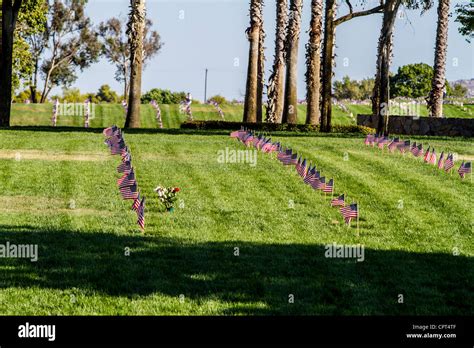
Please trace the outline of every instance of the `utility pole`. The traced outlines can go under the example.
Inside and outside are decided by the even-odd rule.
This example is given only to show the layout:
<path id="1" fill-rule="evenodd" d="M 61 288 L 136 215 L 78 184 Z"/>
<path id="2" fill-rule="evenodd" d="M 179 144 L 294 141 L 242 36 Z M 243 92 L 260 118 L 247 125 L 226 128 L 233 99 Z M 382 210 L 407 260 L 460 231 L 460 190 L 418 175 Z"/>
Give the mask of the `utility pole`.
<path id="1" fill-rule="evenodd" d="M 205 81 L 204 96 L 204 103 L 207 103 L 207 82 L 208 70 L 206 67 L 205 72 Z"/>

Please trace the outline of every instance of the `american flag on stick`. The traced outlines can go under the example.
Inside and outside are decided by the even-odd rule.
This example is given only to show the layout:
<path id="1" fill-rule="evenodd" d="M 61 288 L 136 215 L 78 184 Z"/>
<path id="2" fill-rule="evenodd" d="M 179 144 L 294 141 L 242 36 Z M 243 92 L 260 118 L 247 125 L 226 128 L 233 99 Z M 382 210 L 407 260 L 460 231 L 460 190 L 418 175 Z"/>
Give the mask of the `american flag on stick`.
<path id="1" fill-rule="evenodd" d="M 449 172 L 454 166 L 453 154 L 449 153 L 444 164 L 444 170 L 447 172 Z"/>
<path id="2" fill-rule="evenodd" d="M 430 158 L 430 145 L 425 153 L 424 158 L 424 162 L 428 163 L 428 162 Z"/>
<path id="3" fill-rule="evenodd" d="M 435 149 L 433 148 L 429 161 L 429 163 L 435 165 L 437 160 Z"/>
<path id="4" fill-rule="evenodd" d="M 120 130 L 117 126 L 113 125 L 113 126 L 107 128 L 103 130 L 103 135 L 106 137 L 111 137 L 120 134 Z"/>
<path id="5" fill-rule="evenodd" d="M 466 162 L 466 163 L 463 161 L 459 169 L 458 168 L 458 172 L 461 178 L 464 179 L 466 174 L 468 174 L 472 172 L 472 167 L 471 162 Z"/>
<path id="6" fill-rule="evenodd" d="M 138 196 L 134 201 L 131 208 L 132 210 L 138 212 L 138 209 L 140 205 L 141 200 L 140 198 L 140 194 L 138 194 Z"/>
<path id="7" fill-rule="evenodd" d="M 306 176 L 307 170 L 307 162 L 305 158 L 301 163 L 297 169 L 298 174 L 303 178 Z"/>
<path id="8" fill-rule="evenodd" d="M 137 183 L 135 178 L 135 174 L 132 167 L 130 172 L 128 174 L 126 173 L 119 179 L 118 179 L 117 183 L 120 189 L 121 188 L 122 188 L 133 185 Z"/>
<path id="9" fill-rule="evenodd" d="M 418 148 L 416 142 L 414 142 L 411 146 L 410 152 L 416 157 L 418 153 Z"/>
<path id="10" fill-rule="evenodd" d="M 422 144 L 419 144 L 417 148 L 417 150 L 416 157 L 420 157 L 423 156 L 423 148 Z"/>
<path id="11" fill-rule="evenodd" d="M 340 211 L 344 219 L 346 224 L 350 224 L 351 220 L 358 217 L 358 208 L 357 204 L 353 203 L 353 204 L 348 205 L 350 206 L 340 208 Z"/>
<path id="12" fill-rule="evenodd" d="M 382 137 L 384 138 L 379 139 L 378 145 L 377 143 L 378 148 L 383 149 L 385 144 L 388 144 L 390 141 L 388 137 L 386 136 Z"/>
<path id="13" fill-rule="evenodd" d="M 316 190 L 324 190 L 326 186 L 325 177 L 322 177 L 318 179 L 318 181 L 315 186 L 312 187 Z"/>
<path id="14" fill-rule="evenodd" d="M 405 153 L 410 147 L 410 140 L 409 140 L 402 142 L 397 145 L 398 148 L 401 153 Z"/>
<path id="15" fill-rule="evenodd" d="M 368 134 L 365 139 L 364 142 L 364 144 L 368 146 L 369 145 L 374 141 L 374 135 L 370 134 Z"/>
<path id="16" fill-rule="evenodd" d="M 331 206 L 340 206 L 344 207 L 345 205 L 345 201 L 344 194 L 341 195 L 331 200 Z"/>
<path id="17" fill-rule="evenodd" d="M 316 172 L 316 169 L 314 165 L 312 168 L 309 168 L 307 173 L 305 177 L 304 178 L 304 183 L 306 184 L 310 184 Z"/>
<path id="18" fill-rule="evenodd" d="M 390 144 L 388 146 L 389 151 L 392 152 L 396 149 L 397 146 L 400 141 L 399 138 L 394 138 Z"/>
<path id="19" fill-rule="evenodd" d="M 326 193 L 333 193 L 334 187 L 334 180 L 332 179 L 330 179 L 328 183 L 327 182 L 324 188 L 323 187 L 323 192 Z"/>
<path id="20" fill-rule="evenodd" d="M 137 218 L 138 216 L 137 223 L 143 231 L 145 227 L 145 198 L 144 196 L 138 207 L 137 212 Z"/>
<path id="21" fill-rule="evenodd" d="M 320 177 L 320 172 L 318 171 L 316 171 L 309 179 L 308 181 L 312 188 L 316 190 L 318 186 Z"/>
<path id="22" fill-rule="evenodd" d="M 138 196 L 137 184 L 135 184 L 133 185 L 124 187 L 119 189 L 122 196 L 124 200 L 132 199 L 136 199 Z"/>
<path id="23" fill-rule="evenodd" d="M 438 169 L 442 169 L 443 168 L 444 160 L 444 151 L 442 151 L 442 152 L 438 160 L 438 161 L 437 165 Z"/>

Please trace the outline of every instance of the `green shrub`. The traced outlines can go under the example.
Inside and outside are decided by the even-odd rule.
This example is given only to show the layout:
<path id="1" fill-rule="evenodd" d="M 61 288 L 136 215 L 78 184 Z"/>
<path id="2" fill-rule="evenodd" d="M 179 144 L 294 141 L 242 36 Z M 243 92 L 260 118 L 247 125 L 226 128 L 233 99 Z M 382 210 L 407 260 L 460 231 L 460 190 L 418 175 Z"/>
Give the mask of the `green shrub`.
<path id="1" fill-rule="evenodd" d="M 157 89 L 155 88 L 142 95 L 141 100 L 142 104 L 146 104 L 151 102 L 151 100 L 155 100 L 159 104 L 179 104 L 182 100 L 186 99 L 186 92 L 172 92 L 168 90 Z"/>
<path id="2" fill-rule="evenodd" d="M 319 126 L 300 124 L 285 124 L 263 123 L 251 123 L 235 122 L 214 120 L 210 121 L 198 120 L 193 121 L 188 121 L 181 124 L 181 129 L 212 130 L 237 130 L 244 127 L 257 131 L 289 131 L 307 133 L 319 133 Z M 373 129 L 364 126 L 348 125 L 335 125 L 331 128 L 333 133 L 357 133 L 368 134 L 373 133 Z"/>

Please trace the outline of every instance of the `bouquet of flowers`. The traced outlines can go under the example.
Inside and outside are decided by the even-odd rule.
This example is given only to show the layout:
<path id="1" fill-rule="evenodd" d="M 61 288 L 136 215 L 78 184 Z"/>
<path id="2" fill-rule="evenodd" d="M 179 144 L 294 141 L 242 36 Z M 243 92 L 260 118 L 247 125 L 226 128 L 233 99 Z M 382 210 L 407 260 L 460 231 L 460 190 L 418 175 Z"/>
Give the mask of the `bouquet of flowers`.
<path id="1" fill-rule="evenodd" d="M 171 187 L 167 188 L 159 186 L 155 189 L 155 191 L 158 195 L 159 200 L 163 203 L 168 211 L 172 211 L 174 203 L 177 199 L 176 195 L 180 190 L 179 188 L 175 187 Z"/>

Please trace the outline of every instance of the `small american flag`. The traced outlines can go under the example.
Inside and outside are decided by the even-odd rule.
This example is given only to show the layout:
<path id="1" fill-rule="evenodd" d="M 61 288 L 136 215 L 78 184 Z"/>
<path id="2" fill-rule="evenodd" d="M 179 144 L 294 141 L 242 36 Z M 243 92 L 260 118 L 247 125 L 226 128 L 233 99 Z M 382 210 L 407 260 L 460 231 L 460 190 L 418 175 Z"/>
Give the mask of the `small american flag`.
<path id="1" fill-rule="evenodd" d="M 138 212 L 138 209 L 140 205 L 140 193 L 137 198 L 134 201 L 131 208 L 132 210 Z"/>
<path id="2" fill-rule="evenodd" d="M 350 204 L 349 206 L 340 208 L 340 211 L 341 213 L 344 218 L 346 224 L 349 224 L 350 222 L 353 218 L 357 218 L 359 214 L 357 204 Z"/>
<path id="3" fill-rule="evenodd" d="M 288 164 L 292 165 L 296 165 L 298 162 L 298 156 L 296 153 L 292 155 L 290 159 L 290 163 Z"/>
<path id="4" fill-rule="evenodd" d="M 331 200 L 331 206 L 340 206 L 344 207 L 345 203 L 344 193 L 338 197 Z"/>
<path id="5" fill-rule="evenodd" d="M 444 151 L 443 151 L 440 156 L 438 160 L 437 166 L 440 170 L 441 169 L 443 168 L 444 160 Z"/>
<path id="6" fill-rule="evenodd" d="M 334 180 L 332 179 L 330 179 L 328 183 L 327 183 L 323 189 L 323 192 L 328 193 L 332 193 L 334 189 Z"/>
<path id="7" fill-rule="evenodd" d="M 394 138 L 390 144 L 388 146 L 389 151 L 392 152 L 396 149 L 397 146 L 400 141 L 399 138 Z"/>
<path id="8" fill-rule="evenodd" d="M 120 179 L 118 179 L 117 183 L 119 186 L 119 188 L 121 188 L 129 186 L 136 184 L 135 173 L 134 175 L 133 167 L 130 172 L 128 174 L 124 174 Z"/>
<path id="9" fill-rule="evenodd" d="M 429 161 L 429 163 L 435 165 L 437 160 L 437 156 L 436 155 L 435 149 L 433 148 Z"/>
<path id="10" fill-rule="evenodd" d="M 306 176 L 307 172 L 307 162 L 305 158 L 297 169 L 299 175 L 303 178 Z"/>
<path id="11" fill-rule="evenodd" d="M 388 144 L 390 140 L 389 139 L 387 136 L 385 136 L 379 140 L 378 145 L 377 143 L 378 148 L 383 149 L 385 144 Z"/>
<path id="12" fill-rule="evenodd" d="M 468 162 L 464 163 L 464 161 L 463 161 L 459 169 L 458 168 L 458 172 L 461 178 L 464 179 L 466 174 L 468 174 L 472 172 L 472 167 L 471 162 Z"/>
<path id="13" fill-rule="evenodd" d="M 320 179 L 319 177 L 317 184 L 314 186 L 312 187 L 316 190 L 324 190 L 326 186 L 325 177 L 321 177 Z"/>
<path id="14" fill-rule="evenodd" d="M 317 189 L 317 185 L 319 184 L 320 174 L 320 173 L 321 172 L 317 171 L 309 178 L 309 183 L 312 187 L 313 189 Z"/>
<path id="15" fill-rule="evenodd" d="M 449 153 L 444 164 L 444 169 L 447 173 L 448 172 L 454 167 L 454 163 L 453 156 L 451 153 Z"/>
<path id="16" fill-rule="evenodd" d="M 124 187 L 119 189 L 122 196 L 124 200 L 131 199 L 136 199 L 138 196 L 137 184 L 135 184 L 130 186 Z"/>
<path id="17" fill-rule="evenodd" d="M 423 148 L 422 144 L 419 144 L 417 148 L 418 148 L 418 150 L 416 156 L 416 157 L 420 157 L 423 156 Z"/>
<path id="18" fill-rule="evenodd" d="M 401 143 L 397 145 L 398 148 L 401 153 L 405 153 L 410 147 L 410 140 L 406 140 L 408 141 L 401 142 Z"/>
<path id="19" fill-rule="evenodd" d="M 304 178 L 304 183 L 306 184 L 310 184 L 316 172 L 316 169 L 314 165 L 313 167 L 309 168 L 307 173 L 305 177 Z"/>
<path id="20" fill-rule="evenodd" d="M 103 130 L 103 135 L 106 137 L 111 137 L 116 134 L 119 130 L 120 129 L 116 126 L 114 125 L 112 126 L 107 128 Z"/>
<path id="21" fill-rule="evenodd" d="M 138 218 L 137 223 L 143 231 L 145 227 L 145 197 L 143 197 L 143 198 L 139 205 L 137 210 L 137 214 Z"/>
<path id="22" fill-rule="evenodd" d="M 411 147 L 410 152 L 416 157 L 418 153 L 418 148 L 416 142 L 414 142 Z"/>
<path id="23" fill-rule="evenodd" d="M 120 173 L 129 173 L 132 169 L 131 162 L 130 160 L 122 163 L 117 167 L 117 172 Z"/>
<path id="24" fill-rule="evenodd" d="M 365 139 L 364 142 L 364 144 L 368 146 L 369 145 L 372 143 L 373 143 L 374 139 L 374 135 L 370 134 L 368 134 Z"/>
<path id="25" fill-rule="evenodd" d="M 424 162 L 428 163 L 428 162 L 430 158 L 430 145 L 425 153 L 424 158 Z"/>

